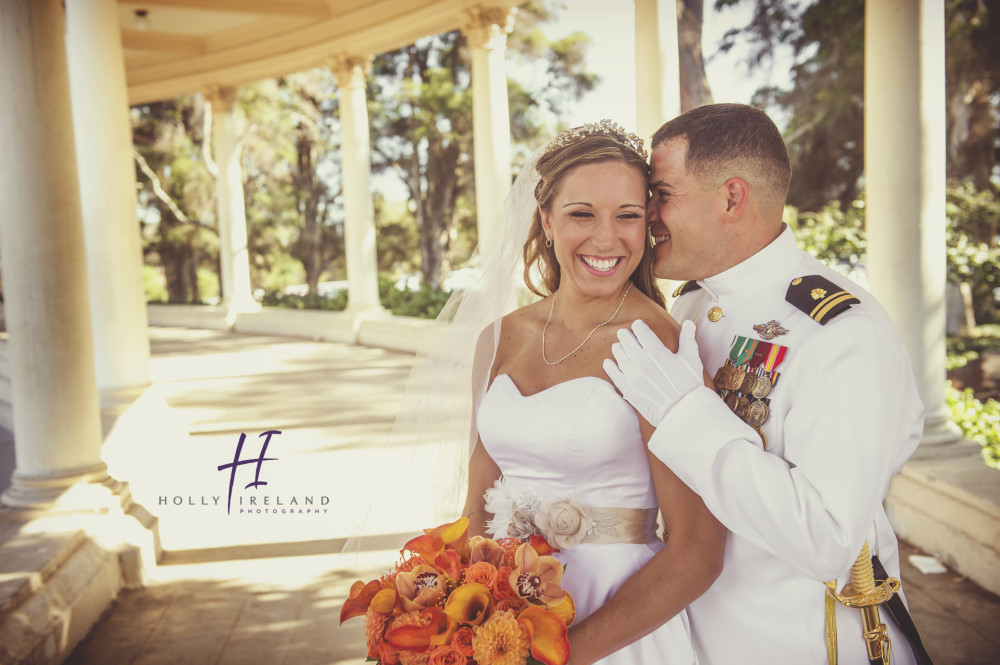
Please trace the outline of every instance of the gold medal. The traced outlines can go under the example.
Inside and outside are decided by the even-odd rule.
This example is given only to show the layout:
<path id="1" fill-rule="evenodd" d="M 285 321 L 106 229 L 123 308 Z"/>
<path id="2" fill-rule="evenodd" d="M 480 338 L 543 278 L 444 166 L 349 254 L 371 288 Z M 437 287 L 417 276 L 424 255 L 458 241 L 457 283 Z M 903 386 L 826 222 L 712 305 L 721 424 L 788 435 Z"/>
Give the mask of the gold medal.
<path id="1" fill-rule="evenodd" d="M 729 366 L 726 374 L 724 377 L 724 381 L 723 386 L 729 390 L 738 390 L 741 386 L 743 373 L 738 367 Z"/>
<path id="2" fill-rule="evenodd" d="M 766 421 L 769 415 L 769 408 L 765 402 L 758 400 L 751 403 L 748 408 L 745 421 L 752 427 L 757 428 L 761 427 Z"/>
<path id="3" fill-rule="evenodd" d="M 749 410 L 752 405 L 746 396 L 740 398 L 734 411 L 737 417 L 746 422 Z"/>
<path id="4" fill-rule="evenodd" d="M 725 397 L 724 402 L 730 409 L 735 411 L 736 407 L 737 407 L 739 399 L 736 392 L 731 392 Z"/>
<path id="5" fill-rule="evenodd" d="M 762 399 L 768 395 L 772 387 L 772 384 L 768 376 L 765 374 L 756 377 L 755 383 L 752 389 L 751 394 L 758 399 Z"/>
<path id="6" fill-rule="evenodd" d="M 730 366 L 728 365 L 722 365 L 717 371 L 714 378 L 714 382 L 718 388 L 725 388 L 727 383 L 726 378 L 729 372 Z"/>
<path id="7" fill-rule="evenodd" d="M 741 384 L 738 391 L 745 395 L 749 395 L 754 387 L 757 379 L 756 375 L 751 372 L 746 372 L 741 378 Z"/>

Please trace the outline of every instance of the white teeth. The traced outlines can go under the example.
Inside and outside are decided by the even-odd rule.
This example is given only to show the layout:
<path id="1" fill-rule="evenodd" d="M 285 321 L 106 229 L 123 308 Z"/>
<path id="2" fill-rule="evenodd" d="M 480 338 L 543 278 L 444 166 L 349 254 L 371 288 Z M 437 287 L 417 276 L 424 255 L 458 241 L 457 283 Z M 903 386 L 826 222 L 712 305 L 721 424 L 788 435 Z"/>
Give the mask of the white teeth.
<path id="1" fill-rule="evenodd" d="M 668 233 L 663 235 L 658 235 L 652 236 L 652 243 L 654 247 L 660 243 L 665 242 L 669 240 L 671 236 Z"/>
<path id="2" fill-rule="evenodd" d="M 606 259 L 596 259 L 584 256 L 581 257 L 586 264 L 593 269 L 602 272 L 607 272 L 614 268 L 618 264 L 619 260 L 618 258 Z"/>

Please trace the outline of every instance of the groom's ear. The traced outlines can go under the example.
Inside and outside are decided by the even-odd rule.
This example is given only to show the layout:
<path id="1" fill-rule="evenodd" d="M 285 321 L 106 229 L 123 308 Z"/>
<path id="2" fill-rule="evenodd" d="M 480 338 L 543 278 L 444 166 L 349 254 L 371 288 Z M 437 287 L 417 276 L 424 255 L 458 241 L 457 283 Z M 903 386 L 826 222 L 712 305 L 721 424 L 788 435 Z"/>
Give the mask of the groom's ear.
<path id="1" fill-rule="evenodd" d="M 727 180 L 721 187 L 723 197 L 725 205 L 725 215 L 731 219 L 738 219 L 742 214 L 747 204 L 749 197 L 749 187 L 746 181 L 738 177 L 734 177 Z"/>

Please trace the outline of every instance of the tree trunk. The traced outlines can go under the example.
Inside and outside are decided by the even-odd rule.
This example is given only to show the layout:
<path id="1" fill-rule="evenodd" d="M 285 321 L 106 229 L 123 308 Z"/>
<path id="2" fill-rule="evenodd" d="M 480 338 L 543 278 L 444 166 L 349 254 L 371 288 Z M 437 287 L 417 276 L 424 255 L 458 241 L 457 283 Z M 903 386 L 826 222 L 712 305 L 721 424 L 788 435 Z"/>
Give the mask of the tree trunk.
<path id="1" fill-rule="evenodd" d="M 705 71 L 701 44 L 704 0 L 683 0 L 677 3 L 678 21 L 678 34 L 680 63 L 681 113 L 700 106 L 713 103 L 713 98 Z"/>
<path id="2" fill-rule="evenodd" d="M 315 143 L 305 130 L 299 134 L 296 141 L 298 174 L 296 178 L 301 204 L 301 213 L 303 217 L 303 225 L 298 244 L 298 258 L 302 262 L 306 275 L 306 281 L 309 294 L 317 294 L 319 279 L 323 269 L 323 257 L 322 236 L 318 216 L 318 203 L 320 192 L 315 170 Z"/>

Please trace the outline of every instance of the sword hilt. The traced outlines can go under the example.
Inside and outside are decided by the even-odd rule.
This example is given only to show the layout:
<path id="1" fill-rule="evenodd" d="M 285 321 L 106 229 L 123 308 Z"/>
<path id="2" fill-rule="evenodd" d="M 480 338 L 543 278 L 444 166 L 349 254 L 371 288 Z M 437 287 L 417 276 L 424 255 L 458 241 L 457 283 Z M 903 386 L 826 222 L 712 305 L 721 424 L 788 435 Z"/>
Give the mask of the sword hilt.
<path id="1" fill-rule="evenodd" d="M 885 665 L 889 665 L 891 645 L 886 625 L 881 621 L 877 606 L 889 599 L 898 586 L 894 590 L 887 579 L 886 585 L 890 588 L 888 595 L 879 592 L 883 587 L 876 587 L 869 545 L 865 542 L 861 551 L 851 570 L 851 605 L 860 608 L 862 616 L 863 634 L 866 645 L 869 662 L 881 662 Z M 848 589 L 844 588 L 844 595 L 848 596 Z"/>

